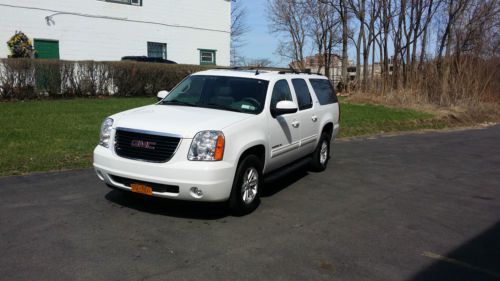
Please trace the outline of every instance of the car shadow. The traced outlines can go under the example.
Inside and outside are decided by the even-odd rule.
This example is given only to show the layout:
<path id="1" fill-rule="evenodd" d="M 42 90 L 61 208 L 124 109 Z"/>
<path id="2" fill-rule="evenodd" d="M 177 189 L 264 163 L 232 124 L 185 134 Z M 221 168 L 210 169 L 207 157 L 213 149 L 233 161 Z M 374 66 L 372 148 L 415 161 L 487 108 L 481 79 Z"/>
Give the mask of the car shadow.
<path id="1" fill-rule="evenodd" d="M 285 189 L 309 175 L 308 166 L 306 165 L 301 165 L 299 166 L 289 167 L 281 170 L 276 174 L 272 175 L 264 179 L 264 186 L 262 190 L 261 197 L 270 197 L 280 192 Z"/>
<path id="2" fill-rule="evenodd" d="M 214 220 L 223 218 L 230 215 L 225 203 L 218 203 L 196 202 L 176 200 L 146 196 L 125 191 L 116 190 L 112 190 L 105 195 L 105 197 L 108 201 L 121 206 L 143 212 L 165 216 L 170 216 L 172 217 L 205 220 Z"/>
<path id="3" fill-rule="evenodd" d="M 435 259 L 437 261 L 413 276 L 409 281 L 455 280 L 453 281 L 470 280 L 479 281 L 500 280 L 500 221 L 481 234 L 470 240 L 451 252 L 446 254 L 433 253 L 429 252 L 423 253 L 424 256 Z"/>
<path id="4" fill-rule="evenodd" d="M 107 200 L 115 204 L 142 212 L 180 218 L 184 218 L 204 220 L 216 220 L 232 215 L 228 209 L 226 202 L 211 203 L 207 202 L 199 202 L 175 200 L 148 196 L 120 190 L 112 189 L 104 196 Z M 273 174 L 265 178 L 262 190 L 261 197 L 270 197 L 282 191 L 305 177 L 309 175 L 308 166 L 300 163 L 295 164 L 284 168 Z"/>

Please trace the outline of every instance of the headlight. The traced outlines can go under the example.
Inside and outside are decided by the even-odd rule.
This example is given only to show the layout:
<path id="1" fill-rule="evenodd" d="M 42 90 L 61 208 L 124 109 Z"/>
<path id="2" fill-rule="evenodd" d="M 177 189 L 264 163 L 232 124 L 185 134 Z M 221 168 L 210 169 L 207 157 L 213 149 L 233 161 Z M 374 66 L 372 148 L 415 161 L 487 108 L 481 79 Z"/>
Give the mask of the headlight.
<path id="1" fill-rule="evenodd" d="M 114 122 L 113 119 L 109 118 L 106 118 L 103 122 L 101 128 L 100 134 L 100 138 L 99 145 L 101 145 L 107 148 L 109 147 L 109 143 L 111 135 L 113 123 Z"/>
<path id="2" fill-rule="evenodd" d="M 222 160 L 224 151 L 225 139 L 223 133 L 219 131 L 204 131 L 197 133 L 192 142 L 188 155 L 188 160 L 195 161 L 218 161 Z"/>

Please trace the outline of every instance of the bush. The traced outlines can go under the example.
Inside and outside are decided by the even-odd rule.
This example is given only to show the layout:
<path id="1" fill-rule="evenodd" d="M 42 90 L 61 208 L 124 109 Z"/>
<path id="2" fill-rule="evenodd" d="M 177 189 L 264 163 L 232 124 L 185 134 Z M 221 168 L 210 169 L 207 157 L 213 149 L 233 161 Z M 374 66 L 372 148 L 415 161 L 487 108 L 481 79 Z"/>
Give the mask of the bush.
<path id="1" fill-rule="evenodd" d="M 106 62 L 84 61 L 37 60 L 29 59 L 2 59 L 0 63 L 0 100 L 21 100 L 51 98 L 92 97 L 101 96 L 120 96 L 124 97 L 137 96 L 155 96 L 159 90 L 170 90 L 185 77 L 194 72 L 209 69 L 205 66 L 191 65 L 173 65 L 138 62 Z"/>
<path id="2" fill-rule="evenodd" d="M 7 45 L 11 53 L 11 57 L 14 58 L 30 58 L 32 57 L 34 53 L 34 49 L 31 41 L 24 33 L 19 31 L 15 33 L 15 35 L 11 37 L 7 43 Z"/>

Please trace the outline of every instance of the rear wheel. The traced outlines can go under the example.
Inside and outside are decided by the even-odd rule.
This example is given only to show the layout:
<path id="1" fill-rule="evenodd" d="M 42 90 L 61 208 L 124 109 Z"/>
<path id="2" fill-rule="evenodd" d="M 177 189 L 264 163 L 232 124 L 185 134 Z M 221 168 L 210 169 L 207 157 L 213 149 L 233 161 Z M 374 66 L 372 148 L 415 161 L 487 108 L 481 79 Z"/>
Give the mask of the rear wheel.
<path id="1" fill-rule="evenodd" d="M 235 177 L 229 201 L 230 211 L 236 215 L 242 215 L 249 214 L 257 208 L 260 202 L 260 193 L 262 178 L 262 164 L 258 157 L 253 155 L 249 155 L 242 160 L 238 166 Z"/>
<path id="2" fill-rule="evenodd" d="M 322 133 L 320 140 L 311 160 L 311 170 L 320 172 L 325 170 L 327 166 L 330 156 L 330 145 L 331 139 L 330 135 L 326 133 Z"/>

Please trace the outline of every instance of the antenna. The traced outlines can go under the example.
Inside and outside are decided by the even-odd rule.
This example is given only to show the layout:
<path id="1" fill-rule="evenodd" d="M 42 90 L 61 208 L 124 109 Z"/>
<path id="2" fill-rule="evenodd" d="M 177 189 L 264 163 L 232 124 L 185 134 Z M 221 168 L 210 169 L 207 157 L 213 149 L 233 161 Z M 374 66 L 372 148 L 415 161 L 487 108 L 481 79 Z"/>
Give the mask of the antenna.
<path id="1" fill-rule="evenodd" d="M 259 69 L 256 69 L 255 75 L 259 75 L 260 74 Z"/>

